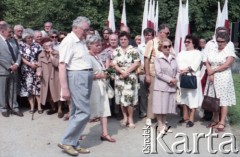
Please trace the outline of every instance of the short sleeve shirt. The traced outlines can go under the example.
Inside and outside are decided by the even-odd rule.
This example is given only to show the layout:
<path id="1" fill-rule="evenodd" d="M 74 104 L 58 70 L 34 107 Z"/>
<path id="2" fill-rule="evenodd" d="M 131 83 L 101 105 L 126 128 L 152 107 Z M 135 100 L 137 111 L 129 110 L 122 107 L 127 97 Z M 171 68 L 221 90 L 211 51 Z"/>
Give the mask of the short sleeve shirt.
<path id="1" fill-rule="evenodd" d="M 92 63 L 85 41 L 79 39 L 75 34 L 75 33 L 72 32 L 66 36 L 59 46 L 59 61 L 60 63 L 63 62 L 67 65 L 66 68 L 68 70 L 76 70 L 91 69 L 92 67 Z"/>
<path id="2" fill-rule="evenodd" d="M 148 58 L 149 59 L 150 59 L 149 71 L 151 76 L 155 76 L 155 71 L 154 64 L 155 58 L 158 53 L 160 53 L 160 51 L 158 51 L 158 44 L 159 40 L 158 38 L 154 38 L 153 40 L 148 41 L 148 43 L 147 43 L 144 57 Z"/>

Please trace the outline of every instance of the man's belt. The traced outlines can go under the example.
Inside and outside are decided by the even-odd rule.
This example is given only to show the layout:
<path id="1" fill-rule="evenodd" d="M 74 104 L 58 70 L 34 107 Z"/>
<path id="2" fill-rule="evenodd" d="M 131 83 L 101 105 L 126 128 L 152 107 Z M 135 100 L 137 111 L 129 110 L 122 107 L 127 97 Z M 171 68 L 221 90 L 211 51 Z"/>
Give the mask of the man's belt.
<path id="1" fill-rule="evenodd" d="M 93 71 L 93 69 L 91 68 L 89 69 L 83 69 L 79 71 Z"/>

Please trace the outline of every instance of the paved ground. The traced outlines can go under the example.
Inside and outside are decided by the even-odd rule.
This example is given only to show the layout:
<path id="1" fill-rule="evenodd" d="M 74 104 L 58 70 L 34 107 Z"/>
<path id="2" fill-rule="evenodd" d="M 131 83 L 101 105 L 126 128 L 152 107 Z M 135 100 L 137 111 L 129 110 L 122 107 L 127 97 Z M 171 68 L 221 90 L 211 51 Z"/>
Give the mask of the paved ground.
<path id="1" fill-rule="evenodd" d="M 4 118 L 0 115 L 0 157 L 65 157 L 69 156 L 62 151 L 56 146 L 65 130 L 67 123 L 61 119 L 58 119 L 56 114 L 51 116 L 44 114 L 40 115 L 36 112 L 34 120 L 31 120 L 31 115 L 25 110 L 23 118 L 12 116 L 8 118 Z M 101 157 L 144 157 L 142 156 L 151 157 L 159 156 L 182 157 L 205 157 L 209 156 L 218 157 L 227 156 L 229 157 L 240 156 L 240 153 L 236 154 L 232 153 L 228 154 L 224 154 L 219 151 L 219 146 L 223 142 L 227 141 L 231 138 L 221 138 L 224 133 L 218 134 L 218 138 L 213 138 L 212 144 L 214 149 L 219 152 L 215 155 L 208 152 L 208 138 L 200 138 L 198 148 L 200 149 L 198 154 L 189 153 L 175 154 L 177 153 L 169 154 L 165 152 L 158 142 L 156 149 L 158 154 L 143 154 L 144 137 L 142 136 L 145 119 L 135 119 L 137 127 L 135 129 L 121 128 L 118 121 L 114 118 L 109 118 L 109 133 L 118 141 L 115 143 L 104 142 L 100 141 L 100 134 L 101 128 L 99 122 L 89 123 L 84 131 L 86 138 L 82 141 L 82 145 L 90 149 L 92 153 L 85 155 L 80 155 L 78 156 Z M 184 133 L 189 139 L 189 149 L 194 150 L 193 133 L 203 133 L 207 134 L 210 130 L 205 127 L 208 123 L 199 121 L 199 115 L 197 115 L 197 120 L 193 128 L 186 128 L 185 125 L 180 125 L 176 123 L 181 117 L 174 115 L 176 116 L 169 116 L 168 119 L 169 125 L 171 125 L 174 132 L 163 137 L 163 139 L 166 143 L 166 145 L 172 150 L 172 145 L 177 142 L 184 141 L 183 137 L 176 138 L 177 133 Z M 227 125 L 225 133 L 232 133 L 230 126 Z M 183 149 L 183 143 L 178 148 L 178 150 Z M 231 148 L 228 144 L 225 150 Z M 236 149 L 240 150 L 239 145 Z"/>

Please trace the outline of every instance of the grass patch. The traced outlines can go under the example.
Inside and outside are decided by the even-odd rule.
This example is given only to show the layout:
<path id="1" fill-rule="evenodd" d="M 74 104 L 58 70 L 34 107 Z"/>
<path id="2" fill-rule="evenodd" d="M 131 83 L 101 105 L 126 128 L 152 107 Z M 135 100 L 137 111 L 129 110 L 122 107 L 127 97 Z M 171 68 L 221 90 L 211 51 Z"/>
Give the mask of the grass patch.
<path id="1" fill-rule="evenodd" d="M 233 106 L 229 107 L 229 111 L 228 115 L 229 113 L 230 124 L 233 125 L 240 125 L 240 74 L 233 74 L 234 85 L 235 87 L 236 98 L 237 104 Z"/>

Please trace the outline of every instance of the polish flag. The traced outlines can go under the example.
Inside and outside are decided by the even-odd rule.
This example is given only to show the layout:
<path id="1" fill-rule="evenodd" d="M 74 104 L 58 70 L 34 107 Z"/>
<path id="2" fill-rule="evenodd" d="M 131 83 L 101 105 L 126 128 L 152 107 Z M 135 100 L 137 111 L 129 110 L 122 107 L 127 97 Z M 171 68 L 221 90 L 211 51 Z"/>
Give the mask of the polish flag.
<path id="1" fill-rule="evenodd" d="M 148 28 L 147 27 L 148 18 L 147 20 L 148 16 L 148 4 L 149 6 L 148 0 L 145 0 L 144 10 L 142 24 L 142 28 L 141 39 L 141 43 L 145 43 L 145 40 L 143 32 L 144 30 L 144 29 Z"/>
<path id="2" fill-rule="evenodd" d="M 189 24 L 188 9 L 188 0 L 187 0 L 185 5 L 182 4 L 182 0 L 179 0 L 179 9 L 177 23 L 175 38 L 174 49 L 177 55 L 178 52 L 182 52 L 181 51 L 186 49 L 185 46 L 184 42 L 186 35 L 190 33 Z"/>
<path id="3" fill-rule="evenodd" d="M 116 30 L 115 24 L 114 11 L 113 4 L 112 0 L 110 0 L 109 15 L 108 16 L 107 27 L 112 29 L 113 32 L 117 31 Z"/>
<path id="4" fill-rule="evenodd" d="M 125 0 L 124 0 L 122 13 L 121 22 L 121 26 L 127 26 L 126 17 L 126 11 Z"/>
<path id="5" fill-rule="evenodd" d="M 224 6 L 222 12 L 221 22 L 221 26 L 224 26 L 225 28 L 229 28 L 228 13 L 228 0 L 225 0 Z"/>
<path id="6" fill-rule="evenodd" d="M 221 19 L 222 15 L 221 10 L 220 3 L 218 0 L 218 11 L 216 23 L 215 28 L 215 32 L 217 28 L 221 26 Z"/>
<path id="7" fill-rule="evenodd" d="M 147 27 L 150 28 L 154 29 L 154 9 L 153 0 L 150 0 L 149 7 L 148 18 Z"/>

